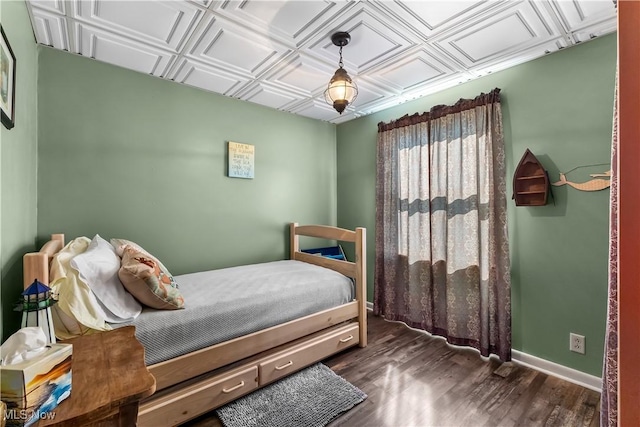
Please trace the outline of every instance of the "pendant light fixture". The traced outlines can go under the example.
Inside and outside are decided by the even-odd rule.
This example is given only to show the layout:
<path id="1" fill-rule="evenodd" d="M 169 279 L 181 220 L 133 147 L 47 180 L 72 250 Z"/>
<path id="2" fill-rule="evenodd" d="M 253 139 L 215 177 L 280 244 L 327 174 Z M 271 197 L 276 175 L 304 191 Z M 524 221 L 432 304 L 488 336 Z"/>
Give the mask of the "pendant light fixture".
<path id="1" fill-rule="evenodd" d="M 327 88 L 324 93 L 326 101 L 333 106 L 334 109 L 341 114 L 349 104 L 351 104 L 356 98 L 358 93 L 358 89 L 356 85 L 343 67 L 342 52 L 342 48 L 350 42 L 351 36 L 346 32 L 336 32 L 331 37 L 333 44 L 339 47 L 339 56 L 340 54 L 339 66 L 330 81 Z"/>

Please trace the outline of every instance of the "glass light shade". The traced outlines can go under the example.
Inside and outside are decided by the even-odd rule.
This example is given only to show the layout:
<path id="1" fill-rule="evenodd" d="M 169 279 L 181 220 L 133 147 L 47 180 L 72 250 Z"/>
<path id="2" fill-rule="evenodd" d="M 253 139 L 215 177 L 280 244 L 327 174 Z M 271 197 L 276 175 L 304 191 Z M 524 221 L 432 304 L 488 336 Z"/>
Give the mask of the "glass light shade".
<path id="1" fill-rule="evenodd" d="M 34 311 L 22 311 L 22 320 L 21 327 L 40 327 L 43 331 L 49 344 L 55 344 L 56 340 L 51 308 L 47 307 Z"/>
<path id="2" fill-rule="evenodd" d="M 358 92 L 357 87 L 348 74 L 341 66 L 336 71 L 329 83 L 328 87 L 325 91 L 325 98 L 328 103 L 332 104 L 334 108 L 341 114 L 349 104 L 350 104 L 356 99 Z"/>

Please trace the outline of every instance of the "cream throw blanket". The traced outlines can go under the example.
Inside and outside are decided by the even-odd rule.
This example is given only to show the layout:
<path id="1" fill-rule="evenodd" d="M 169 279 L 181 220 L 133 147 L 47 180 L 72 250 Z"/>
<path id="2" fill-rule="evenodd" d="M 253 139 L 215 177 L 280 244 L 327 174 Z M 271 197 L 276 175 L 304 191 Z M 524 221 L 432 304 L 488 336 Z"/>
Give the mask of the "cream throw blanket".
<path id="1" fill-rule="evenodd" d="M 77 255 L 86 251 L 91 241 L 88 237 L 79 237 L 69 242 L 52 260 L 51 267 L 51 282 L 49 286 L 57 297 L 58 303 L 52 307 L 52 312 L 56 336 L 61 339 L 66 339 L 98 331 L 112 330 L 111 326 L 105 321 L 105 314 L 89 286 L 81 280 L 77 271 L 71 267 L 70 262 Z"/>

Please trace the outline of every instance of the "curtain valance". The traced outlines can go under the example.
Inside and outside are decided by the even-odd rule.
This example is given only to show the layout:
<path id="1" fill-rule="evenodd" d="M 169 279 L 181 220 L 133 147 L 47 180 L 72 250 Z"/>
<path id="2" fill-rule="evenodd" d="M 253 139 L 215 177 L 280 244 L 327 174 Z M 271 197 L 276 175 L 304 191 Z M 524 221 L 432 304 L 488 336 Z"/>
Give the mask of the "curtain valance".
<path id="1" fill-rule="evenodd" d="M 410 115 L 405 115 L 400 118 L 387 123 L 381 122 L 378 123 L 378 131 L 379 133 L 399 128 L 413 125 L 442 117 L 449 114 L 457 113 L 480 106 L 500 102 L 500 88 L 496 88 L 487 94 L 483 93 L 472 99 L 460 99 L 452 106 L 440 105 L 432 107 L 429 112 L 417 113 Z"/>

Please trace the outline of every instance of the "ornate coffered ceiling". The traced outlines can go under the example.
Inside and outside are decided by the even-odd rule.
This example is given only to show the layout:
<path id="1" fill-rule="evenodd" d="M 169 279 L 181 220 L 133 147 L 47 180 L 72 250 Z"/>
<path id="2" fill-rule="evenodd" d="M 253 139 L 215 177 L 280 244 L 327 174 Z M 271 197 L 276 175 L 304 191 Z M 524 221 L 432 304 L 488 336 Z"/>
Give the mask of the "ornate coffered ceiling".
<path id="1" fill-rule="evenodd" d="M 611 0 L 543 0 L 337 1 L 298 0 L 280 1 L 247 0 L 243 1 L 59 0 L 28 0 L 27 4 L 38 43 L 169 80 L 300 115 L 336 123 L 343 122 L 498 71 L 615 31 L 616 27 L 616 10 Z M 338 51 L 329 38 L 336 31 L 348 31 L 353 39 L 344 49 L 344 66 L 360 87 L 358 98 L 341 116 L 325 103 L 323 92 L 337 66 Z"/>

